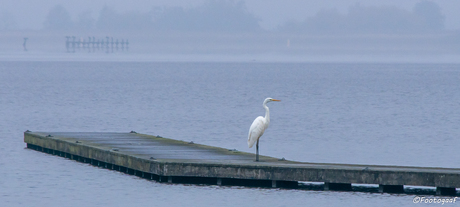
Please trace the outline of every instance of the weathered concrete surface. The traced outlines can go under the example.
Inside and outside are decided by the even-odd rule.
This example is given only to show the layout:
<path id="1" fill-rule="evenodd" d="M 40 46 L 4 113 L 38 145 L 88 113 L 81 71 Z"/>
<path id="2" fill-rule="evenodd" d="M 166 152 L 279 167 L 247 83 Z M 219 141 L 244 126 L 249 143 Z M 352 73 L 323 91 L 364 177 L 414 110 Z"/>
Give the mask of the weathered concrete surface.
<path id="1" fill-rule="evenodd" d="M 460 169 L 392 166 L 364 165 L 313 163 L 308 163 L 288 161 L 281 161 L 276 158 L 264 156 L 260 156 L 261 162 L 254 162 L 255 155 L 253 154 L 181 141 L 136 133 L 112 133 L 48 132 L 24 132 L 24 142 L 33 145 L 95 160 L 161 176 L 248 179 L 286 181 L 303 181 L 335 183 L 378 184 L 388 186 L 408 185 L 421 186 L 428 186 L 448 188 L 460 188 Z"/>

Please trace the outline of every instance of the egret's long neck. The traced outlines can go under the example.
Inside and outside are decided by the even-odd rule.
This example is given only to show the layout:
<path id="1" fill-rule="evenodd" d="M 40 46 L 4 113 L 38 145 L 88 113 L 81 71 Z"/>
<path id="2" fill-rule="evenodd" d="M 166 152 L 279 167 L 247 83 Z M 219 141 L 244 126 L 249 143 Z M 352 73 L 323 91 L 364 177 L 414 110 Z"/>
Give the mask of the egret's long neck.
<path id="1" fill-rule="evenodd" d="M 265 117 L 266 121 L 266 125 L 268 125 L 270 121 L 270 114 L 268 106 L 266 104 L 268 103 L 264 102 L 263 107 L 265 108 L 266 112 Z"/>

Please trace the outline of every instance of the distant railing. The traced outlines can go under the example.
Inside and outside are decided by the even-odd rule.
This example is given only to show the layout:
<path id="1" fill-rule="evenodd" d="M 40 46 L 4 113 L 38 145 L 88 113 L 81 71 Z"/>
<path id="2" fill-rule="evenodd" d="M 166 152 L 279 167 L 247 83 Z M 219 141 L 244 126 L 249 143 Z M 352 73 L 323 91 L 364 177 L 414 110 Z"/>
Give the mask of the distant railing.
<path id="1" fill-rule="evenodd" d="M 128 39 L 121 39 L 121 41 L 118 40 L 107 36 L 106 38 L 96 39 L 93 35 L 93 37 L 84 38 L 80 37 L 78 40 L 75 36 L 66 36 L 66 40 L 65 45 L 67 53 L 74 53 L 77 51 L 84 51 L 93 52 L 100 51 L 108 53 L 113 53 L 120 50 L 124 52 L 129 50 L 129 43 Z"/>

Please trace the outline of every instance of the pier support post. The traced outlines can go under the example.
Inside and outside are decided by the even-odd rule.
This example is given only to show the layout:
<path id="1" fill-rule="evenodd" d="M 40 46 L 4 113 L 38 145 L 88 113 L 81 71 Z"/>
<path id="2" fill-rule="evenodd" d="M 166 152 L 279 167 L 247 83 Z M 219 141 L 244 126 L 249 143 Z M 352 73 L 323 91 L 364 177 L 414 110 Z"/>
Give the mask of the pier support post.
<path id="1" fill-rule="evenodd" d="M 298 186 L 298 181 L 283 181 L 277 180 L 276 183 L 276 187 L 281 188 L 297 188 Z"/>
<path id="2" fill-rule="evenodd" d="M 217 178 L 217 185 L 220 186 L 222 185 L 222 178 Z"/>
<path id="3" fill-rule="evenodd" d="M 351 183 L 331 183 L 325 182 L 324 186 L 324 190 L 328 190 L 343 191 L 351 191 L 352 189 Z"/>
<path id="4" fill-rule="evenodd" d="M 404 193 L 404 186 L 402 185 L 384 185 L 380 184 L 379 187 L 379 193 Z"/>
<path id="5" fill-rule="evenodd" d="M 168 183 L 172 183 L 172 176 L 168 176 Z"/>
<path id="6" fill-rule="evenodd" d="M 276 188 L 277 186 L 277 181 L 276 180 L 272 180 L 272 188 Z"/>
<path id="7" fill-rule="evenodd" d="M 436 195 L 440 196 L 441 195 L 456 195 L 456 188 L 451 188 L 441 187 L 437 187 L 436 190 Z"/>

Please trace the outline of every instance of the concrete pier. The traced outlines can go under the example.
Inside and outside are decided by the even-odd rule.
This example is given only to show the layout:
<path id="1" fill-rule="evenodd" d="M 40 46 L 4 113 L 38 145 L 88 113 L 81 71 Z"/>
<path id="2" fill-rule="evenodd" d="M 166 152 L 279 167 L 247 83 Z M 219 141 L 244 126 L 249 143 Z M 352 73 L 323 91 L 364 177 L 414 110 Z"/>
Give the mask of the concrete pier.
<path id="1" fill-rule="evenodd" d="M 161 137 L 135 133 L 108 133 L 56 132 L 35 132 L 25 131 L 24 140 L 28 148 L 39 151 L 102 167 L 161 182 L 176 183 L 186 183 L 220 185 L 232 185 L 255 186 L 282 188 L 297 188 L 298 181 L 317 182 L 325 182 L 324 190 L 352 190 L 352 184 L 379 184 L 379 192 L 398 193 L 404 192 L 404 185 L 437 187 L 437 195 L 456 195 L 456 188 L 460 188 L 460 168 L 439 168 L 341 164 L 315 163 L 297 162 L 265 156 L 260 156 L 260 162 L 254 162 L 255 155 L 230 149 L 202 145 L 189 141 L 180 141 Z"/>

